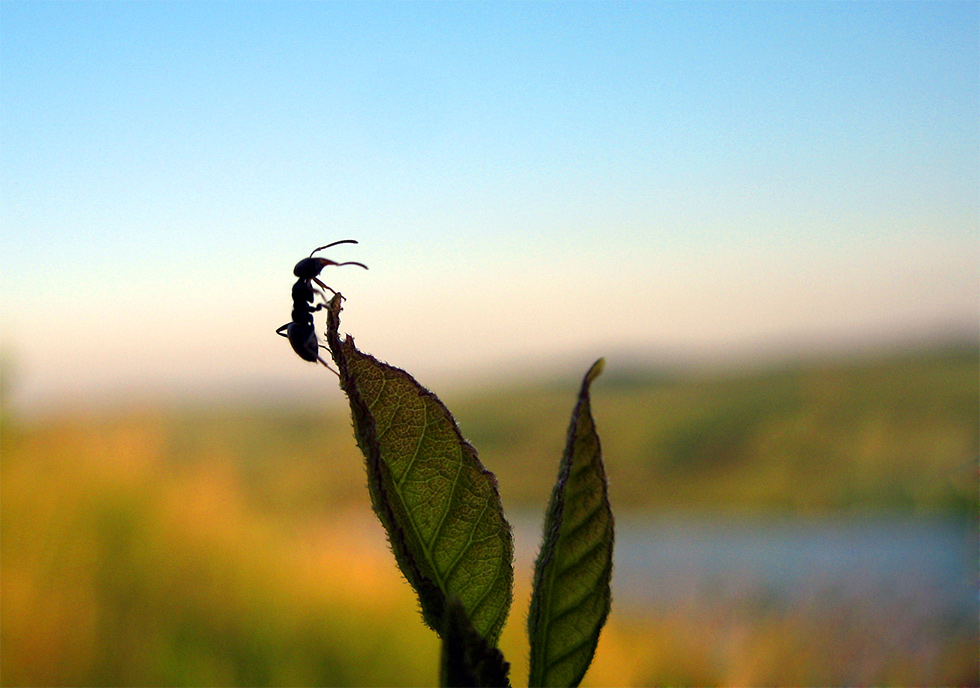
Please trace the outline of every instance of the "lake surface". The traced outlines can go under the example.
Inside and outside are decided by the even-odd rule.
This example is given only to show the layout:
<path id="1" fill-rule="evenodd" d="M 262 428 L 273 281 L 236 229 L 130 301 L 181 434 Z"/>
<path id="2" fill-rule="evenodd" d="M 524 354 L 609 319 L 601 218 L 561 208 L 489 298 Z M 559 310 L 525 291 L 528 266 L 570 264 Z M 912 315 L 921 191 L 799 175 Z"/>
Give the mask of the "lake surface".
<path id="1" fill-rule="evenodd" d="M 678 514 L 659 516 L 628 514 L 617 517 L 613 581 L 613 616 L 646 619 L 660 629 L 695 629 L 700 646 L 720 649 L 722 663 L 735 664 L 746 656 L 755 657 L 784 648 L 771 673 L 756 674 L 750 682 L 780 685 L 800 682 L 798 669 L 811 685 L 844 685 L 879 683 L 903 685 L 977 684 L 976 658 L 980 655 L 980 543 L 975 523 L 937 518 L 881 517 L 745 517 Z M 514 518 L 517 576 L 529 577 L 541 536 L 540 517 Z"/>
<path id="2" fill-rule="evenodd" d="M 863 597 L 877 593 L 891 597 L 913 595 L 929 599 L 931 604 L 951 613 L 964 613 L 976 618 L 980 615 L 980 595 L 978 591 L 980 548 L 976 524 L 942 518 L 878 517 L 813 517 L 711 516 L 680 514 L 654 516 L 629 514 L 617 517 L 613 588 L 619 600 L 655 606 L 709 594 L 714 600 L 755 593 L 783 601 L 830 591 L 838 598 Z M 532 564 L 541 539 L 541 518 L 523 515 L 514 520 L 518 566 L 524 568 Z"/>

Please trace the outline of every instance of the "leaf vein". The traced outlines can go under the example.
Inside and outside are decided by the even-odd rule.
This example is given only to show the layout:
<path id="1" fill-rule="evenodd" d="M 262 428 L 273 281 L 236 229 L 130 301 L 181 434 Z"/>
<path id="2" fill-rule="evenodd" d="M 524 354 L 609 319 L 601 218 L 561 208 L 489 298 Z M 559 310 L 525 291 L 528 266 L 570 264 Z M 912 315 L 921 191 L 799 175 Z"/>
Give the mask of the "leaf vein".
<path id="1" fill-rule="evenodd" d="M 591 510 L 583 516 L 573 525 L 567 530 L 563 529 L 560 537 L 563 539 L 570 539 L 576 537 L 578 533 L 597 520 L 597 514 L 603 510 L 604 506 L 603 502 L 597 501 Z"/>
<path id="2" fill-rule="evenodd" d="M 455 474 L 452 483 L 449 495 L 445 498 L 446 503 L 437 525 L 433 532 L 431 540 L 427 547 L 430 552 L 434 552 L 437 543 L 448 516 L 452 509 L 463 466 L 461 462 L 457 464 Z M 448 581 L 448 575 L 444 578 Z"/>
<path id="3" fill-rule="evenodd" d="M 451 578 L 453 573 L 467 551 L 477 542 L 481 542 L 494 537 L 493 533 L 486 538 L 482 538 L 475 541 L 474 536 L 479 525 L 482 521 L 492 498 L 488 495 L 483 508 L 478 519 L 472 524 L 467 542 L 463 544 L 455 558 L 447 568 L 445 575 L 447 582 Z"/>
<path id="4" fill-rule="evenodd" d="M 570 646 L 563 649 L 555 658 L 547 658 L 545 672 L 554 667 L 559 663 L 574 654 L 578 652 L 584 647 L 590 644 L 592 640 L 591 636 L 585 636 L 579 641 Z"/>
<path id="5" fill-rule="evenodd" d="M 555 578 L 562 578 L 566 573 L 574 568 L 597 551 L 603 548 L 606 543 L 601 539 L 596 541 L 593 545 L 582 552 L 571 561 L 563 564 L 555 573 Z"/>
<path id="6" fill-rule="evenodd" d="M 504 563 L 504 557 L 499 557 L 495 573 L 490 579 L 483 592 L 477 600 L 473 604 L 471 613 L 474 613 L 483 605 L 491 591 L 495 588 L 495 584 L 500 578 L 500 570 Z M 503 609 L 502 608 L 494 618 L 496 620 Z M 511 562 L 507 562 L 509 566 Z"/>
<path id="7" fill-rule="evenodd" d="M 593 585 L 587 592 L 571 603 L 549 617 L 549 623 L 553 624 L 580 608 L 590 598 L 601 594 L 597 591 Z"/>
<path id="8" fill-rule="evenodd" d="M 421 453 L 421 449 L 425 436 L 425 423 L 423 422 L 421 431 L 414 451 L 408 464 L 398 481 L 397 486 L 398 491 L 401 492 L 408 477 L 416 461 Z M 422 409 L 423 417 L 427 413 L 425 408 L 423 405 Z"/>

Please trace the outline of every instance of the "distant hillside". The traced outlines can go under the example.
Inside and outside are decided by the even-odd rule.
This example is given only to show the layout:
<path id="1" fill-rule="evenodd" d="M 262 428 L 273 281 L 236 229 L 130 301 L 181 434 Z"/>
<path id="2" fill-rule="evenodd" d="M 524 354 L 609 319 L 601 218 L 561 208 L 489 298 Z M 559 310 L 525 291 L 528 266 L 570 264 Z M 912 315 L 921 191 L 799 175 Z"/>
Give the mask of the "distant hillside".
<path id="1" fill-rule="evenodd" d="M 886 356 L 780 364 L 769 369 L 631 380 L 615 375 L 615 361 L 610 361 L 609 385 L 601 378 L 595 383 L 593 406 L 601 434 L 613 498 L 620 507 L 675 508 L 772 508 L 792 510 L 886 509 L 975 510 L 977 506 L 977 464 L 980 453 L 980 349 L 974 345 L 896 353 Z M 462 400 L 453 406 L 466 436 L 478 447 L 485 463 L 498 474 L 506 503 L 540 502 L 547 494 L 562 444 L 574 389 L 516 390 Z"/>
<path id="2" fill-rule="evenodd" d="M 977 467 L 980 450 L 980 349 L 973 345 L 838 360 L 821 360 L 731 372 L 650 374 L 618 369 L 614 358 L 593 387 L 593 401 L 616 509 L 777 509 L 797 511 L 891 509 L 975 512 L 978 505 Z M 163 482 L 193 466 L 221 466 L 234 471 L 251 504 L 287 517 L 329 511 L 343 504 L 366 504 L 363 464 L 345 415 L 304 406 L 274 409 L 149 409 L 106 415 L 69 414 L 22 427 L 5 423 L 2 434 L 4 463 L 25 459 L 39 471 L 58 468 L 78 477 L 136 457 Z M 566 385 L 545 384 L 464 394 L 438 391 L 487 466 L 497 474 L 505 507 L 536 506 L 545 501 L 555 477 L 578 381 L 570 377 Z"/>

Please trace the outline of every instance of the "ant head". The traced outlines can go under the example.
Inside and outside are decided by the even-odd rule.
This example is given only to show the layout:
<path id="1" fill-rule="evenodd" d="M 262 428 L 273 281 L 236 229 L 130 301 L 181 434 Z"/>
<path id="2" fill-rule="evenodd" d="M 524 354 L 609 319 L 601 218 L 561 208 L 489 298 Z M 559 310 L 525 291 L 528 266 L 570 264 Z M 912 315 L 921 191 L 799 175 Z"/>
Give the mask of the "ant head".
<path id="1" fill-rule="evenodd" d="M 314 278 L 319 275 L 323 268 L 329 265 L 335 266 L 354 265 L 367 269 L 367 266 L 361 263 L 352 261 L 350 262 L 339 263 L 325 258 L 314 258 L 313 254 L 324 249 L 341 244 L 351 243 L 356 244 L 356 240 L 349 239 L 337 241 L 327 245 L 316 248 L 309 256 L 297 263 L 294 269 L 294 276 L 304 280 L 309 280 Z"/>
<path id="2" fill-rule="evenodd" d="M 327 259 L 309 257 L 303 259 L 297 263 L 294 269 L 294 275 L 302 280 L 309 280 L 315 277 L 328 265 L 336 265 L 336 263 Z"/>

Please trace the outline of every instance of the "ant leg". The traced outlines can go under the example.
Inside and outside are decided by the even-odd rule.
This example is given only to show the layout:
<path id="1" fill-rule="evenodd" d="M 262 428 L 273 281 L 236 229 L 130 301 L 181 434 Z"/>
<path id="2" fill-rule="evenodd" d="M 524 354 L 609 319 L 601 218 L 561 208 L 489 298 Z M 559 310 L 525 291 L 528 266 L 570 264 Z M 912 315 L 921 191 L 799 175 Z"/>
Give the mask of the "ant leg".
<path id="1" fill-rule="evenodd" d="M 313 277 L 312 280 L 318 285 L 322 288 L 331 292 L 336 296 L 338 292 L 326 285 L 316 277 Z M 325 295 L 324 296 L 325 299 Z"/>
<path id="2" fill-rule="evenodd" d="M 310 287 L 314 295 L 319 296 L 323 301 L 324 307 L 328 303 L 329 299 L 327 299 L 326 295 L 322 290 Z"/>
<path id="3" fill-rule="evenodd" d="M 326 367 L 339 378 L 341 377 L 338 372 L 333 369 L 330 365 L 326 363 L 322 357 L 317 356 L 317 361 Z M 320 344 L 321 348 L 326 348 L 321 345 Z"/>

